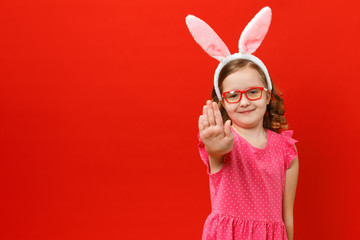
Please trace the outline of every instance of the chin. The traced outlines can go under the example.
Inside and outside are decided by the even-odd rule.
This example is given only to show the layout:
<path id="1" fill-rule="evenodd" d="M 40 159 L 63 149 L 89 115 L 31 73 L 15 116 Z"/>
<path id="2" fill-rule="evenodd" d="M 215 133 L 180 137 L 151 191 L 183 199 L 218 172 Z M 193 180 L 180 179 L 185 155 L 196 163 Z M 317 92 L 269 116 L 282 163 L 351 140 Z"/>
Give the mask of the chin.
<path id="1" fill-rule="evenodd" d="M 233 121 L 233 124 L 239 127 L 244 128 L 252 128 L 258 125 L 256 124 L 258 123 L 250 122 L 239 122 L 235 121 L 234 123 Z"/>

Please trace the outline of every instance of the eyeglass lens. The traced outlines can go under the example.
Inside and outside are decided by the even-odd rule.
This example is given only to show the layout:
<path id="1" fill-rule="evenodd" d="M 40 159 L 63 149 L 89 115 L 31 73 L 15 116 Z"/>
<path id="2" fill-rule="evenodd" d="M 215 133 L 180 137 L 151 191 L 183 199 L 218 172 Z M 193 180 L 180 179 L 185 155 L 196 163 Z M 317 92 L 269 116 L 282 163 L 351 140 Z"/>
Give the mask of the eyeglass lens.
<path id="1" fill-rule="evenodd" d="M 254 88 L 246 91 L 245 93 L 248 98 L 248 99 L 253 100 L 259 99 L 261 96 L 261 92 L 262 92 L 260 88 Z M 235 102 L 239 101 L 240 97 L 241 97 L 241 93 L 237 91 L 232 91 L 225 94 L 225 97 L 228 102 Z"/>

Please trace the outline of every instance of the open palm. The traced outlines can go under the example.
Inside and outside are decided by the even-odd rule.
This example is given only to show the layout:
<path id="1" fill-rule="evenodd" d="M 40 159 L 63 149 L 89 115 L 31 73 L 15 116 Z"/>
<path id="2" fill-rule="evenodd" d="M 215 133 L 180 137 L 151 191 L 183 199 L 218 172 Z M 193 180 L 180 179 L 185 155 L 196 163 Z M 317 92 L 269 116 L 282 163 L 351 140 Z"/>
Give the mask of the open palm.
<path id="1" fill-rule="evenodd" d="M 216 157 L 220 157 L 231 151 L 233 146 L 233 141 L 234 137 L 230 127 L 231 121 L 227 120 L 224 125 L 223 122 L 220 111 L 217 104 L 208 100 L 206 104 L 203 108 L 203 114 L 199 118 L 199 127 L 200 137 L 206 148 L 207 153 L 211 156 Z"/>

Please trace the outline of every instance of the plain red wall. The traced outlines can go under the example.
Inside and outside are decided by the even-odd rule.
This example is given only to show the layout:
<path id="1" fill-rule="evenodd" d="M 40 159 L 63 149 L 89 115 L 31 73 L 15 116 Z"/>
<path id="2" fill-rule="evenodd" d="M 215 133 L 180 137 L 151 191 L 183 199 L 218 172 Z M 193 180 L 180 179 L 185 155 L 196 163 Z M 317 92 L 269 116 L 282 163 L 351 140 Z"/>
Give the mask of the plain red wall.
<path id="1" fill-rule="evenodd" d="M 269 5 L 273 11 L 273 20 L 268 34 L 255 55 L 262 59 L 267 66 L 275 82 L 284 94 L 287 118 L 298 142 L 300 172 L 294 210 L 295 239 L 356 239 L 358 235 L 359 213 L 359 91 L 360 18 L 358 1 L 230 1 L 222 2 L 211 0 L 139 1 L 92 0 L 20 1 L 2 1 L 0 8 L 0 114 L 1 143 L 0 148 L 0 239 L 200 239 L 204 222 L 210 211 L 210 194 L 205 165 L 201 162 L 197 149 L 197 121 L 203 105 L 210 95 L 213 75 L 218 62 L 206 54 L 194 41 L 185 25 L 186 14 L 194 14 L 210 24 L 234 53 L 241 32 L 247 23 L 262 7 Z"/>

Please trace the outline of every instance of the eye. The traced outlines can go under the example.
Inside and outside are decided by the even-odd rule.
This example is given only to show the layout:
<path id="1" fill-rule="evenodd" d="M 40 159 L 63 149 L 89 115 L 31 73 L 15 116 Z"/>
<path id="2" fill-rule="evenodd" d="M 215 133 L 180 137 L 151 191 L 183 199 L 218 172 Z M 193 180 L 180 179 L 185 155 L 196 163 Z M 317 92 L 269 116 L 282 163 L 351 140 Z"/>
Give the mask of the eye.
<path id="1" fill-rule="evenodd" d="M 260 90 L 258 89 L 252 89 L 248 91 L 248 94 L 254 95 L 259 93 Z"/>
<path id="2" fill-rule="evenodd" d="M 236 98 L 240 95 L 236 92 L 230 92 L 227 94 L 227 98 L 229 99 L 234 98 Z"/>

